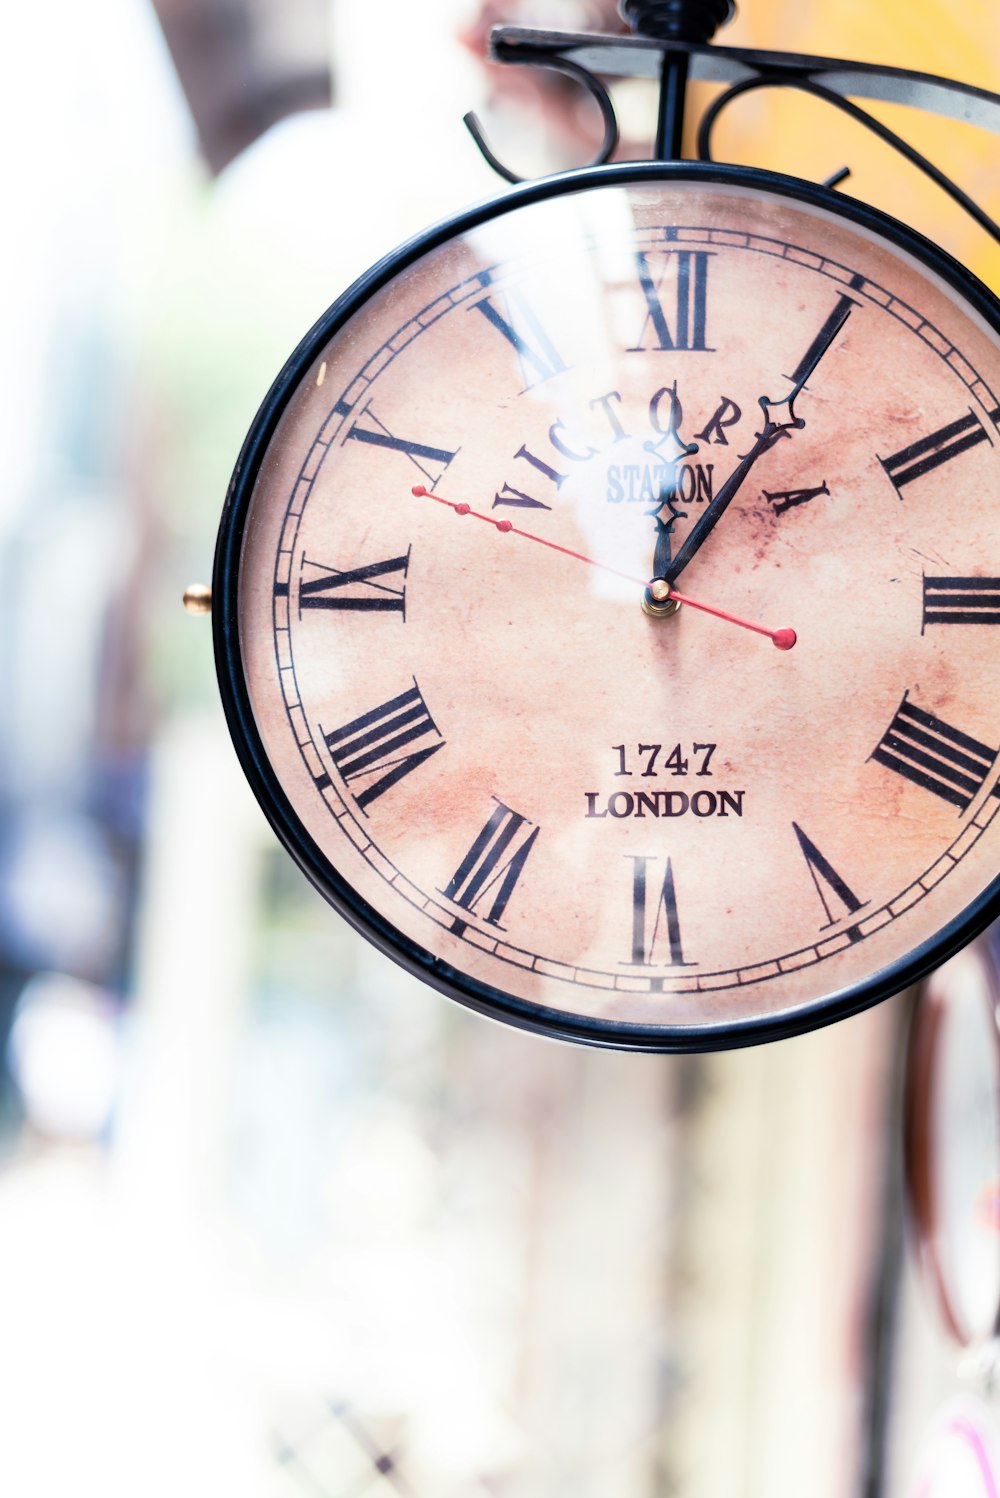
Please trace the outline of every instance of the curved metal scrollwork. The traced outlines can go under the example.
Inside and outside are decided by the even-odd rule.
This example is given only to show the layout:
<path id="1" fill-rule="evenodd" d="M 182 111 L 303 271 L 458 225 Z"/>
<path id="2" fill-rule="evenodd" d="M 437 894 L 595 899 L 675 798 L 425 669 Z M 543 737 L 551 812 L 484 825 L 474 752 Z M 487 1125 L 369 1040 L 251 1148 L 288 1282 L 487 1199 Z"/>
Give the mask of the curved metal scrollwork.
<path id="1" fill-rule="evenodd" d="M 599 105 L 604 126 L 604 140 L 591 166 L 600 166 L 610 161 L 619 142 L 619 127 L 614 107 L 607 88 L 603 82 L 582 66 L 568 59 L 545 53 L 533 56 L 526 52 L 517 61 L 548 68 L 565 74 L 583 86 Z M 509 183 L 516 184 L 525 180 L 504 165 L 489 146 L 479 119 L 473 111 L 464 115 L 464 122 L 488 164 Z"/>
<path id="2" fill-rule="evenodd" d="M 618 123 L 605 79 L 642 77 L 660 85 L 660 108 L 654 159 L 668 159 L 679 154 L 687 84 L 692 80 L 727 85 L 704 113 L 698 133 L 698 153 L 701 160 L 711 160 L 711 134 L 719 115 L 741 95 L 762 88 L 791 87 L 837 107 L 883 141 L 937 185 L 992 238 L 1000 243 L 1000 225 L 966 192 L 906 140 L 854 102 L 855 97 L 900 104 L 963 121 L 1000 135 L 1000 95 L 962 82 L 928 74 L 841 59 L 719 46 L 703 40 L 705 16 L 718 22 L 733 10 L 728 0 L 636 0 L 622 10 L 633 24 L 656 11 L 672 23 L 674 12 L 685 21 L 687 40 L 664 25 L 654 34 L 563 33 L 513 27 L 497 27 L 491 35 L 491 56 L 499 62 L 542 66 L 560 71 L 584 87 L 600 107 L 605 129 L 604 141 L 592 165 L 600 166 L 611 160 L 619 139 Z M 488 145 L 477 117 L 470 113 L 465 122 L 489 164 L 511 184 L 523 180 L 501 163 Z M 831 188 L 848 175 L 846 168 L 826 180 Z"/>
<path id="3" fill-rule="evenodd" d="M 763 73 L 735 84 L 715 99 L 705 112 L 700 122 L 697 137 L 698 158 L 704 161 L 712 161 L 711 140 L 713 128 L 720 114 L 739 97 L 751 92 L 774 87 L 793 88 L 831 104 L 872 132 L 914 165 L 964 209 L 995 240 L 1000 243 L 1000 226 L 956 183 L 899 135 L 856 104 L 809 78 Z M 843 179 L 843 172 L 827 184 Z"/>

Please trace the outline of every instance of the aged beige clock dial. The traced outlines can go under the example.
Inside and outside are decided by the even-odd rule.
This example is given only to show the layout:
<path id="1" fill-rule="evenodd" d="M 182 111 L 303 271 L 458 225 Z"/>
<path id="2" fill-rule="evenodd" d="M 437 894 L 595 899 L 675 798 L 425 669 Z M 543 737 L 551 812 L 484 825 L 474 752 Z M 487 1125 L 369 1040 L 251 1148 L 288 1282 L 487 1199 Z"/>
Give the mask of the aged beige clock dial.
<path id="1" fill-rule="evenodd" d="M 700 1048 L 780 1036 L 842 1016 L 895 991 L 958 947 L 996 911 L 1000 865 L 1000 350 L 994 299 L 942 253 L 872 210 L 801 183 L 739 168 L 623 166 L 536 183 L 431 232 L 377 266 L 310 332 L 267 398 L 239 462 L 222 526 L 215 581 L 217 654 L 225 704 L 243 764 L 280 838 L 333 903 L 384 950 L 457 998 L 504 1020 L 592 1043 L 655 1049 Z"/>

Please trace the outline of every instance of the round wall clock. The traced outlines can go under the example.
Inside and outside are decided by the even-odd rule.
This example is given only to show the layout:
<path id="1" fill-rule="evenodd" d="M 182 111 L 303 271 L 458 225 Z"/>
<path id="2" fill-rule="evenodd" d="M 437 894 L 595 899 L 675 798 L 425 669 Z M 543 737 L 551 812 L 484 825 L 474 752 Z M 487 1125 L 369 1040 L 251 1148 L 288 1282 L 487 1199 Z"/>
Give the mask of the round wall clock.
<path id="1" fill-rule="evenodd" d="M 944 1326 L 955 1341 L 965 1347 L 985 1347 L 1000 1331 L 1000 1048 L 995 971 L 983 943 L 977 943 L 947 962 L 929 981 L 915 1010 L 907 1062 L 905 1158 L 908 1201 L 921 1267 Z"/>
<path id="2" fill-rule="evenodd" d="M 333 904 L 386 953 L 457 999 L 504 1021 L 588 1043 L 649 1050 L 703 1049 L 785 1036 L 849 1014 L 900 989 L 948 956 L 995 915 L 1000 901 L 1000 314 L 991 294 L 933 245 L 872 209 L 796 180 L 749 169 L 686 163 L 602 167 L 531 184 L 430 231 L 378 264 L 317 323 L 280 374 L 246 439 L 222 519 L 213 592 L 218 674 L 240 760 L 279 838 Z"/>

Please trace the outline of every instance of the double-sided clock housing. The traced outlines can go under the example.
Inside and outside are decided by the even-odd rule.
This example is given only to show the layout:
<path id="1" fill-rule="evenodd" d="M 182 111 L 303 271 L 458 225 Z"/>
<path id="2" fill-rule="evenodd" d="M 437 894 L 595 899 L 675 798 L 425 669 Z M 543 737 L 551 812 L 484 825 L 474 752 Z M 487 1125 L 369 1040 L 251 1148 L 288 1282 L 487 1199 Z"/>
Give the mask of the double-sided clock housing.
<path id="1" fill-rule="evenodd" d="M 875 210 L 795 180 L 745 169 L 685 164 L 607 167 L 535 183 L 434 229 L 379 263 L 327 312 L 297 349 L 264 402 L 236 468 L 220 531 L 213 596 L 221 695 L 242 764 L 279 838 L 329 900 L 384 951 L 453 997 L 506 1021 L 589 1043 L 651 1050 L 701 1049 L 784 1036 L 851 1013 L 898 990 L 954 951 L 996 913 L 1000 887 L 1000 317 L 993 296 L 940 250 Z"/>

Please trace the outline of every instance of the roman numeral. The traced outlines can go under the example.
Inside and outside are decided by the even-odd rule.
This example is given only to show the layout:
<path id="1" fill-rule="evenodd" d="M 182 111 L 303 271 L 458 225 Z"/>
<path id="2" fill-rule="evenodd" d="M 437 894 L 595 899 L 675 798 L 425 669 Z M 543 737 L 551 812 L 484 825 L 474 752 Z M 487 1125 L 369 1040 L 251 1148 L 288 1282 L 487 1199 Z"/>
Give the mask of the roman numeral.
<path id="1" fill-rule="evenodd" d="M 818 895 L 827 917 L 826 926 L 832 926 L 844 918 L 844 914 L 839 914 L 831 905 L 829 896 L 842 907 L 847 915 L 852 915 L 862 908 L 865 902 L 860 901 L 841 876 L 797 824 L 793 821 L 792 825 Z M 853 941 L 861 939 L 857 927 L 850 927 L 845 934 Z"/>
<path id="2" fill-rule="evenodd" d="M 448 885 L 441 893 L 471 914 L 479 914 L 479 907 L 489 902 L 488 912 L 482 919 L 502 930 L 501 918 L 541 829 L 494 797 L 497 802 L 495 809 L 460 864 Z M 458 917 L 450 928 L 459 936 L 465 931 L 467 923 Z"/>
<path id="3" fill-rule="evenodd" d="M 303 559 L 303 569 L 311 567 L 320 575 L 301 579 L 299 586 L 299 610 L 310 609 L 379 612 L 400 612 L 405 617 L 405 584 L 410 554 L 409 548 L 405 555 L 347 570 L 337 569 Z M 387 580 L 398 575 L 398 586 Z"/>
<path id="4" fill-rule="evenodd" d="M 566 370 L 566 366 L 534 311 L 519 288 L 511 287 L 504 292 L 505 312 L 501 312 L 489 295 L 471 304 L 470 309 L 478 310 L 514 349 L 520 361 L 525 390 Z M 537 378 L 533 380 L 528 376 L 532 370 Z"/>
<path id="5" fill-rule="evenodd" d="M 664 252 L 665 267 L 659 282 L 655 282 L 647 252 L 637 252 L 635 261 L 647 311 L 637 345 L 628 348 L 629 352 L 645 351 L 647 331 L 651 329 L 656 341 L 647 346 L 662 351 L 707 350 L 706 338 L 708 262 L 714 252 L 678 250 Z M 670 278 L 672 329 L 664 306 L 664 293 L 668 283 L 668 270 L 676 268 L 676 278 Z"/>
<path id="6" fill-rule="evenodd" d="M 772 506 L 775 514 L 781 514 L 794 507 L 806 503 L 820 495 L 828 496 L 830 491 L 824 481 L 820 486 L 809 488 L 800 488 L 787 491 L 763 491 L 765 497 Z"/>
<path id="7" fill-rule="evenodd" d="M 853 299 L 842 293 L 821 328 L 789 378 L 795 387 L 795 394 L 802 389 L 852 311 L 859 304 Z"/>
<path id="8" fill-rule="evenodd" d="M 322 734 L 334 763 L 347 785 L 362 781 L 362 790 L 354 792 L 356 803 L 363 812 L 374 801 L 444 746 L 444 741 L 429 714 L 415 680 L 412 688 L 335 730 Z M 406 749 L 421 739 L 437 740 L 417 749 Z"/>
<path id="9" fill-rule="evenodd" d="M 694 966 L 684 958 L 675 886 L 671 860 L 667 858 L 664 876 L 651 913 L 648 900 L 650 877 L 647 866 L 659 861 L 650 857 L 629 855 L 633 864 L 632 893 L 632 953 L 627 963 L 646 966 L 666 960 L 673 966 Z M 665 941 L 669 955 L 667 959 L 656 954 Z"/>
<path id="10" fill-rule="evenodd" d="M 364 425 L 356 421 L 347 432 L 344 442 L 352 439 L 375 447 L 403 453 L 418 469 L 432 488 L 438 483 L 458 450 L 451 451 L 413 440 L 405 439 L 393 435 L 373 411 L 371 404 L 362 407 L 362 414 L 368 418 L 370 424 Z"/>
<path id="11" fill-rule="evenodd" d="M 945 426 L 930 435 L 911 444 L 888 458 L 879 457 L 879 461 L 902 499 L 901 488 L 980 443 L 990 441 L 986 431 L 976 414 L 970 410 L 968 414 Z"/>
<path id="12" fill-rule="evenodd" d="M 955 729 L 933 714 L 911 703 L 905 693 L 902 703 L 883 738 L 870 757 L 917 785 L 935 794 L 964 812 L 981 789 L 1000 752 Z M 994 795 L 1000 795 L 999 785 L 994 788 Z"/>
<path id="13" fill-rule="evenodd" d="M 935 577 L 925 576 L 923 580 L 923 628 L 930 624 L 1000 624 L 1000 578 L 970 577 Z"/>

